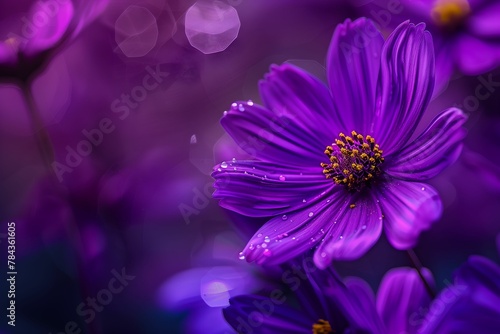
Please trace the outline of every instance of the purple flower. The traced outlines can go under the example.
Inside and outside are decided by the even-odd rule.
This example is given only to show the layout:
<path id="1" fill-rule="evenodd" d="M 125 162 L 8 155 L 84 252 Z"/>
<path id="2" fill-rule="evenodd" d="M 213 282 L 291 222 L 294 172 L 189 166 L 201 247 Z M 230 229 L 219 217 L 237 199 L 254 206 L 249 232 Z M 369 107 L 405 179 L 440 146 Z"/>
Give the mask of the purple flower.
<path id="1" fill-rule="evenodd" d="M 327 59 L 327 72 L 330 89 L 311 75 L 291 65 L 274 66 L 259 86 L 264 106 L 248 102 L 236 102 L 221 120 L 222 125 L 242 149 L 257 160 L 223 162 L 214 168 L 215 188 L 214 198 L 220 199 L 220 206 L 250 217 L 271 217 L 253 236 L 241 254 L 249 261 L 271 264 L 282 263 L 316 246 L 315 263 L 323 269 L 334 259 L 355 259 L 360 257 L 378 240 L 383 228 L 391 244 L 398 249 L 408 249 L 416 244 L 419 234 L 441 216 L 442 206 L 437 190 L 422 182 L 433 177 L 456 160 L 461 150 L 466 116 L 456 108 L 446 109 L 417 137 L 414 132 L 432 96 L 434 77 L 434 56 L 431 36 L 423 24 L 402 23 L 385 41 L 370 20 L 361 18 L 353 22 L 349 20 L 338 26 L 333 36 Z"/>
<path id="2" fill-rule="evenodd" d="M 59 47 L 75 38 L 85 26 L 92 22 L 106 7 L 108 0 L 95 0 L 89 1 L 77 0 L 67 1 L 37 1 L 30 9 L 27 15 L 18 20 L 23 23 L 19 33 L 10 32 L 5 40 L 0 42 L 0 78 L 13 78 L 25 80 L 42 67 L 51 56 Z"/>
<path id="3" fill-rule="evenodd" d="M 435 300 L 431 299 L 416 270 L 412 268 L 396 268 L 391 270 L 382 278 L 376 297 L 367 282 L 353 276 L 342 280 L 331 268 L 308 275 L 310 280 L 302 283 L 295 293 L 299 304 L 299 309 L 293 306 L 290 296 L 282 293 L 279 297 L 275 289 L 268 298 L 252 295 L 238 296 L 230 300 L 230 306 L 224 310 L 225 317 L 229 324 L 240 333 L 311 333 L 334 333 L 408 334 L 477 333 L 497 333 L 500 325 L 500 267 L 485 258 L 473 257 L 457 271 L 454 283 L 448 285 Z M 434 285 L 431 273 L 425 269 L 421 272 L 429 283 Z"/>
<path id="4" fill-rule="evenodd" d="M 292 282 L 289 288 L 293 291 L 292 295 L 285 293 L 289 290 L 277 288 L 265 295 L 242 295 L 229 299 L 230 306 L 224 309 L 224 316 L 229 325 L 239 333 L 246 334 L 301 333 L 325 334 L 334 333 L 357 333 L 354 326 L 350 328 L 349 324 L 332 298 L 323 291 L 321 284 L 324 280 L 332 279 L 330 270 L 322 271 L 316 269 L 315 272 L 293 266 L 289 269 L 284 271 L 285 282 Z"/>
<path id="5" fill-rule="evenodd" d="M 470 75 L 477 75 L 493 69 L 500 64 L 500 27 L 498 23 L 500 19 L 500 4 L 495 0 L 426 0 L 414 1 L 402 0 L 401 6 L 406 9 L 403 14 L 410 15 L 416 19 L 427 23 L 436 40 L 436 50 L 438 71 L 442 72 L 443 78 L 450 77 L 455 66 L 464 73 Z"/>

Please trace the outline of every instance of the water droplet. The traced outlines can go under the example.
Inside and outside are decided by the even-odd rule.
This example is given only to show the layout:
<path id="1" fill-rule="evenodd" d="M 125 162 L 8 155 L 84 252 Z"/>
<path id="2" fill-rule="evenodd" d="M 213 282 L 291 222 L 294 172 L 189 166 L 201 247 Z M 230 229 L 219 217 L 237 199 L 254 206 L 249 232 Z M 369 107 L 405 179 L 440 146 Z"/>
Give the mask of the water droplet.
<path id="1" fill-rule="evenodd" d="M 302 202 L 305 203 L 306 201 L 306 199 L 303 199 Z"/>
<path id="2" fill-rule="evenodd" d="M 336 222 L 335 220 L 333 224 L 337 224 L 337 220 Z"/>
<path id="3" fill-rule="evenodd" d="M 280 181 L 284 181 L 287 179 L 282 175 L 280 175 L 279 178 Z"/>
<path id="4" fill-rule="evenodd" d="M 287 215 L 283 215 L 282 217 L 282 221 L 283 219 L 284 221 L 288 219 Z"/>
<path id="5" fill-rule="evenodd" d="M 248 100 L 247 103 L 249 106 L 253 106 L 254 104 L 252 100 Z"/>
<path id="6" fill-rule="evenodd" d="M 323 235 L 325 233 L 324 229 L 321 229 L 320 231 Z"/>
<path id="7" fill-rule="evenodd" d="M 262 243 L 261 246 L 263 248 L 267 248 L 267 244 L 266 243 Z"/>
<path id="8" fill-rule="evenodd" d="M 310 240 L 312 241 L 310 242 L 315 242 L 316 240 L 316 239 L 312 237 Z"/>
<path id="9" fill-rule="evenodd" d="M 240 260 L 244 260 L 245 259 L 245 255 L 244 257 L 243 252 L 240 252 L 239 254 L 239 258 Z"/>
<path id="10" fill-rule="evenodd" d="M 262 238 L 262 234 L 260 233 L 256 236 L 260 238 L 261 236 Z"/>
<path id="11" fill-rule="evenodd" d="M 239 104 L 238 106 L 238 110 L 241 112 L 245 111 L 245 106 L 244 108 L 243 104 Z"/>
<path id="12" fill-rule="evenodd" d="M 314 215 L 314 212 L 310 211 L 312 212 L 309 212 L 308 216 L 311 217 Z"/>
<path id="13" fill-rule="evenodd" d="M 365 225 L 363 225 L 362 228 L 364 230 L 368 227 Z"/>
<path id="14" fill-rule="evenodd" d="M 249 250 L 252 250 L 256 247 L 252 244 L 249 245 Z"/>
<path id="15" fill-rule="evenodd" d="M 233 164 L 234 163 L 236 162 L 236 158 L 233 157 L 232 160 Z"/>
<path id="16" fill-rule="evenodd" d="M 223 170 L 220 168 L 218 168 L 217 171 L 220 172 Z"/>
<path id="17" fill-rule="evenodd" d="M 251 168 L 255 169 L 257 168 L 253 167 Z"/>
<path id="18" fill-rule="evenodd" d="M 244 171 L 244 174 L 248 174 L 248 172 L 246 171 Z"/>
<path id="19" fill-rule="evenodd" d="M 329 199 L 325 202 L 330 203 L 331 199 Z"/>
<path id="20" fill-rule="evenodd" d="M 223 117 L 227 115 L 228 113 L 228 111 L 224 111 L 223 113 Z"/>
<path id="21" fill-rule="evenodd" d="M 265 249 L 263 253 L 263 255 L 267 256 L 265 257 L 270 257 L 272 254 L 270 250 L 269 249 Z"/>
<path id="22" fill-rule="evenodd" d="M 231 105 L 232 109 L 237 109 L 238 105 L 237 103 L 232 103 Z"/>
<path id="23" fill-rule="evenodd" d="M 195 134 L 193 134 L 190 139 L 190 144 L 196 144 L 197 142 L 197 138 Z"/>
<path id="24" fill-rule="evenodd" d="M 343 238 L 342 234 L 339 238 L 342 239 L 343 239 Z"/>
<path id="25" fill-rule="evenodd" d="M 222 162 L 220 166 L 223 168 L 227 168 L 228 166 L 229 165 L 225 162 Z"/>
<path id="26" fill-rule="evenodd" d="M 324 258 L 325 258 L 327 254 L 325 253 L 327 252 L 323 252 L 319 255 Z"/>
<path id="27" fill-rule="evenodd" d="M 269 235 L 268 237 L 267 235 L 264 239 L 264 242 L 269 243 L 270 241 Z"/>
<path id="28" fill-rule="evenodd" d="M 420 189 L 424 191 L 425 189 L 425 187 L 423 187 Z"/>

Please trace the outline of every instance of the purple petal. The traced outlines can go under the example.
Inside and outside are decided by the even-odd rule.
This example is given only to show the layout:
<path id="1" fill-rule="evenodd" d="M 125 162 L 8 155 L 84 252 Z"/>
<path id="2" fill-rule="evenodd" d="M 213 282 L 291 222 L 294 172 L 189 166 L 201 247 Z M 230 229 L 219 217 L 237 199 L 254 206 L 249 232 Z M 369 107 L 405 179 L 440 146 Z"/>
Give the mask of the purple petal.
<path id="1" fill-rule="evenodd" d="M 389 242 L 396 248 L 401 250 L 413 247 L 416 243 L 421 231 L 428 229 L 434 221 L 440 217 L 442 212 L 442 204 L 439 196 L 436 190 L 427 184 L 414 182 L 400 181 L 392 181 L 384 184 L 377 190 L 384 217 L 384 229 Z"/>
<path id="2" fill-rule="evenodd" d="M 364 197 L 354 195 L 349 202 L 344 205 L 336 216 L 330 217 L 333 222 L 322 242 L 314 255 L 314 260 L 317 266 L 323 269 L 330 265 L 332 260 L 353 260 L 358 258 L 365 254 L 376 242 L 379 238 L 382 230 L 382 220 L 380 208 L 371 195 Z M 356 206 L 353 208 L 349 207 L 352 203 Z"/>
<path id="3" fill-rule="evenodd" d="M 245 152 L 261 160 L 289 166 L 315 167 L 325 160 L 324 151 L 327 145 L 332 141 L 328 137 L 325 142 L 318 141 L 317 134 L 306 129 L 297 116 L 288 112 L 274 112 L 250 102 L 241 102 L 234 102 L 232 107 L 221 120 L 221 124 L 227 132 Z"/>
<path id="4" fill-rule="evenodd" d="M 244 295 L 230 299 L 230 306 L 223 310 L 224 317 L 229 324 L 239 333 L 256 333 L 268 334 L 281 333 L 292 333 L 301 334 L 311 330 L 313 323 L 318 319 L 310 319 L 305 316 L 304 313 L 285 304 L 275 304 L 270 298 L 254 295 Z"/>
<path id="5" fill-rule="evenodd" d="M 454 284 L 450 285 L 442 291 L 432 304 L 424 322 L 420 329 L 420 333 L 482 333 L 489 334 L 497 333 L 500 326 L 500 267 L 486 258 L 474 256 L 457 271 Z"/>
<path id="6" fill-rule="evenodd" d="M 382 51 L 381 68 L 377 91 L 378 104 L 376 112 L 375 127 L 373 135 L 387 155 L 403 146 L 412 135 L 426 108 L 433 93 L 435 64 L 432 38 L 429 32 L 425 30 L 425 26 L 422 22 L 416 26 L 408 22 L 404 22 L 398 26 L 388 38 Z"/>
<path id="7" fill-rule="evenodd" d="M 342 117 L 341 122 L 343 132 L 357 131 L 366 135 L 373 120 L 373 114 L 375 107 L 376 84 L 380 66 L 380 58 L 384 39 L 371 20 L 361 18 L 352 22 L 348 19 L 342 24 L 338 25 L 334 33 L 327 56 L 328 79 L 336 109 Z"/>
<path id="8" fill-rule="evenodd" d="M 450 108 L 437 116 L 420 136 L 401 150 L 395 153 L 393 157 L 388 157 L 388 166 L 384 169 L 392 176 L 409 180 L 425 180 L 433 177 L 437 175 L 445 168 L 454 163 L 460 154 L 462 147 L 462 140 L 465 136 L 466 130 L 462 127 L 468 118 L 461 110 L 454 108 Z"/>
<path id="9" fill-rule="evenodd" d="M 280 66 L 272 66 L 271 70 L 259 84 L 260 89 L 260 93 L 266 107 L 277 115 L 287 115 L 301 127 L 305 135 L 310 138 L 309 140 L 314 148 L 323 152 L 324 148 L 331 143 L 338 133 L 343 130 L 341 124 L 341 119 L 336 111 L 328 88 L 316 78 L 308 73 L 290 64 L 284 64 Z"/>
<path id="10" fill-rule="evenodd" d="M 213 197 L 220 200 L 220 206 L 247 216 L 255 217 L 274 216 L 289 212 L 303 205 L 303 198 L 310 198 L 332 186 L 331 180 L 327 180 L 322 173 L 320 165 L 313 172 L 305 173 L 301 170 L 258 161 L 233 161 L 231 162 L 224 162 L 216 166 L 212 175 L 215 179 L 215 185 L 216 190 Z"/>
<path id="11" fill-rule="evenodd" d="M 454 52 L 457 64 L 461 71 L 468 75 L 475 75 L 483 73 L 493 69 L 495 67 L 500 63 L 500 46 L 497 44 L 489 43 L 474 36 L 465 34 L 457 40 Z"/>
<path id="12" fill-rule="evenodd" d="M 71 1 L 65 1 L 61 3 L 56 2 L 49 4 L 50 3 L 39 2 L 33 7 L 31 17 L 36 14 L 34 13 L 42 14 L 37 17 L 44 17 L 47 19 L 38 25 L 32 25 L 33 35 L 29 38 L 27 43 L 24 48 L 23 53 L 29 56 L 48 49 L 56 45 L 63 37 L 67 32 L 69 26 L 74 16 L 74 9 Z"/>
<path id="13" fill-rule="evenodd" d="M 421 320 L 423 310 L 427 309 L 431 299 L 420 277 L 415 269 L 411 268 L 395 268 L 386 273 L 380 285 L 377 296 L 377 309 L 380 316 L 387 328 L 389 333 L 416 333 Z M 434 285 L 433 278 L 429 270 L 425 269 L 423 272 L 425 278 Z"/>
<path id="14" fill-rule="evenodd" d="M 332 185 L 330 189 L 307 201 L 307 206 L 283 216 L 279 216 L 270 220 L 261 227 L 250 240 L 242 253 L 249 262 L 255 261 L 260 264 L 279 264 L 291 259 L 311 248 L 315 246 L 324 236 L 325 231 L 334 223 L 335 219 L 339 214 L 340 209 L 345 205 L 347 194 L 344 188 Z"/>
<path id="15" fill-rule="evenodd" d="M 472 32 L 476 35 L 484 37 L 490 37 L 497 38 L 500 34 L 500 3 L 492 3 L 492 4 L 476 11 L 471 16 L 468 21 L 468 26 L 471 32 Z"/>
<path id="16" fill-rule="evenodd" d="M 351 328 L 360 330 L 375 334 L 388 333 L 385 328 L 376 310 L 375 303 L 375 299 L 372 291 L 368 284 L 362 280 L 357 278 L 347 278 L 344 285 L 341 281 L 336 284 L 331 284 L 325 289 L 327 294 L 337 302 L 342 312 L 347 318 Z"/>

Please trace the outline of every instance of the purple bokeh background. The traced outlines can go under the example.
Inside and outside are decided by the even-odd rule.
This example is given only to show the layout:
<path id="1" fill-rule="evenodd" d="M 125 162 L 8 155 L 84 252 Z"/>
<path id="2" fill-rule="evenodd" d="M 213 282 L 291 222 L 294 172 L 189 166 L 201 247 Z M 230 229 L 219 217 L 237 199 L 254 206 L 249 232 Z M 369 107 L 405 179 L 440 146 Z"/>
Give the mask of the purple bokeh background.
<path id="1" fill-rule="evenodd" d="M 238 253 L 262 222 L 241 222 L 247 230 L 235 229 L 235 222 L 246 219 L 223 211 L 211 197 L 213 190 L 212 167 L 221 161 L 246 158 L 218 124 L 223 112 L 236 100 L 260 101 L 256 85 L 272 64 L 290 62 L 325 80 L 325 57 L 335 26 L 346 19 L 364 16 L 373 19 L 386 34 L 405 19 L 416 19 L 392 8 L 406 8 L 403 2 L 319 0 L 199 0 L 184 0 L 48 1 L 42 3 L 71 3 L 74 9 L 68 28 L 56 13 L 46 27 L 48 36 L 57 40 L 33 51 L 11 35 L 23 36 L 26 19 L 31 22 L 39 7 L 36 1 L 3 2 L 0 12 L 0 148 L 0 267 L 6 267 L 7 247 L 2 235 L 7 233 L 7 222 L 16 222 L 16 330 L 0 321 L 0 331 L 8 333 L 60 333 L 71 320 L 85 333 L 200 333 L 200 329 L 213 326 L 213 333 L 227 333 L 220 307 L 236 294 L 254 292 L 277 280 L 276 270 L 266 271 L 238 259 Z M 497 63 L 478 73 L 462 73 L 459 67 L 439 64 L 447 79 L 439 84 L 429 108 L 417 130 L 422 130 L 435 115 L 446 107 L 459 106 L 469 115 L 464 151 L 459 161 L 430 182 L 441 194 L 445 214 L 429 231 L 423 233 L 415 250 L 424 265 L 432 271 L 438 288 L 444 287 L 452 272 L 473 253 L 498 260 L 494 237 L 500 232 L 500 71 Z M 384 237 L 358 261 L 333 263 L 341 274 L 363 277 L 375 290 L 384 274 L 391 268 L 411 265 L 404 253 L 392 249 Z M 88 323 L 76 312 L 79 304 L 107 289 L 114 270 L 123 270 L 135 277 Z M 92 151 L 55 178 L 48 173 L 36 142 L 45 130 L 53 146 L 55 161 L 68 166 L 68 153 L 90 147 Z M 31 83 L 33 98 L 44 127 L 33 124 L 21 83 Z M 83 144 L 96 128 L 103 134 L 92 137 L 97 144 Z M 489 40 L 495 49 L 500 47 L 500 32 Z M 3 278 L 0 293 L 4 296 L 9 288 Z M 435 42 L 450 40 L 445 34 L 435 37 Z M 239 288 L 228 287 L 228 283 L 241 280 Z M 7 298 L 1 297 L 2 310 L 7 306 Z M 380 15 L 385 15 L 385 21 L 376 21 Z"/>

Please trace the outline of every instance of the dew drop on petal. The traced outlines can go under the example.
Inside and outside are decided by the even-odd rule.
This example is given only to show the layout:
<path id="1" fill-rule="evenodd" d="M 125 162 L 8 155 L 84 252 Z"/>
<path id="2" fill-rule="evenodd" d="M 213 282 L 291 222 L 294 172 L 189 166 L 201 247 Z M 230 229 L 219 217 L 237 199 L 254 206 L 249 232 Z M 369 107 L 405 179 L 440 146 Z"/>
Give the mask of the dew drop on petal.
<path id="1" fill-rule="evenodd" d="M 225 162 L 222 162 L 220 166 L 223 168 L 227 168 L 228 166 L 229 165 Z"/>
<path id="2" fill-rule="evenodd" d="M 267 248 L 267 243 L 262 243 L 261 246 L 263 248 Z"/>
<path id="3" fill-rule="evenodd" d="M 281 175 L 279 177 L 280 182 L 281 181 L 285 181 L 286 180 L 285 176 Z"/>
<path id="4" fill-rule="evenodd" d="M 306 199 L 303 199 L 302 202 L 305 203 L 306 201 Z"/>
<path id="5" fill-rule="evenodd" d="M 342 239 L 343 239 L 343 238 L 342 234 L 339 238 Z"/>
<path id="6" fill-rule="evenodd" d="M 223 117 L 227 115 L 229 113 L 226 111 L 223 112 Z"/>
<path id="7" fill-rule="evenodd" d="M 233 157 L 232 160 L 233 164 L 234 163 L 236 162 L 236 158 Z"/>
<path id="8" fill-rule="evenodd" d="M 287 215 L 283 215 L 282 217 L 282 221 L 283 219 L 284 221 L 288 219 Z"/>
<path id="9" fill-rule="evenodd" d="M 253 244 L 250 244 L 249 246 L 249 250 L 253 250 L 255 248 Z"/>
<path id="10" fill-rule="evenodd" d="M 364 230 L 368 227 L 365 225 L 363 225 L 362 228 Z"/>
<path id="11" fill-rule="evenodd" d="M 249 106 L 253 106 L 254 104 L 252 100 L 248 100 L 247 103 Z"/>
<path id="12" fill-rule="evenodd" d="M 238 104 L 234 102 L 234 103 L 231 104 L 231 108 L 235 110 L 237 109 L 238 105 Z"/>
<path id="13" fill-rule="evenodd" d="M 264 239 L 264 242 L 269 243 L 270 241 L 270 239 L 267 235 Z"/>
<path id="14" fill-rule="evenodd" d="M 220 172 L 223 170 L 220 168 L 218 168 L 217 171 Z"/>
<path id="15" fill-rule="evenodd" d="M 267 256 L 265 257 L 269 257 L 273 254 L 272 253 L 269 249 L 265 249 L 263 253 L 263 255 Z"/>
<path id="16" fill-rule="evenodd" d="M 235 8 L 222 1 L 198 1 L 188 9 L 185 15 L 185 33 L 190 44 L 195 48 L 205 54 L 210 54 L 223 51 L 237 38 L 241 23 Z"/>
<path id="17" fill-rule="evenodd" d="M 244 108 L 243 104 L 239 104 L 238 106 L 238 110 L 242 112 L 245 111 L 245 106 Z"/>
<path id="18" fill-rule="evenodd" d="M 425 187 L 422 187 L 421 190 L 424 191 L 425 191 Z"/>
<path id="19" fill-rule="evenodd" d="M 256 236 L 260 238 L 261 236 L 262 238 L 262 233 L 260 233 Z"/>
<path id="20" fill-rule="evenodd" d="M 323 252 L 319 255 L 324 258 L 325 258 L 327 254 L 325 253 L 327 252 Z"/>
<path id="21" fill-rule="evenodd" d="M 311 217 L 314 215 L 314 212 L 310 211 L 312 212 L 309 212 L 308 216 Z"/>
<path id="22" fill-rule="evenodd" d="M 240 260 L 244 260 L 245 259 L 245 255 L 244 257 L 243 252 L 240 252 L 239 254 L 239 258 Z"/>

